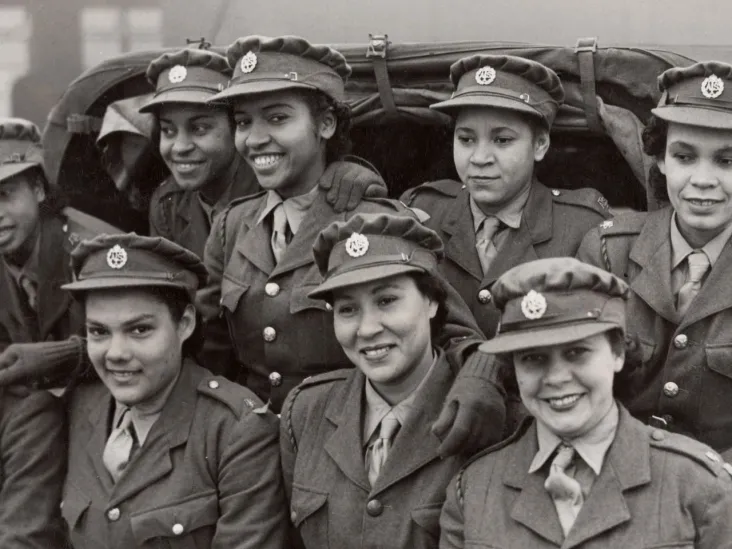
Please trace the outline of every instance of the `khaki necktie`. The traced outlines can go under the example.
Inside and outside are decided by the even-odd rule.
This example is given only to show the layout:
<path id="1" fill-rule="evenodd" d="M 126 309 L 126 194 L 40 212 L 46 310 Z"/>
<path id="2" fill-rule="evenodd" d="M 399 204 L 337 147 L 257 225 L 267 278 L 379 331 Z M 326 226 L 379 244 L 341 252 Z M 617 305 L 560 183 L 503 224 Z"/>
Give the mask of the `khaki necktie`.
<path id="1" fill-rule="evenodd" d="M 19 283 L 25 294 L 27 298 L 27 302 L 32 310 L 37 311 L 37 290 L 35 284 L 25 275 L 21 275 L 19 279 Z"/>
<path id="2" fill-rule="evenodd" d="M 374 485 L 388 457 L 389 451 L 391 447 L 393 439 L 400 426 L 398 419 L 390 412 L 382 420 L 380 426 L 379 438 L 373 443 L 370 449 L 370 456 L 368 462 L 368 477 L 371 485 Z"/>
<path id="3" fill-rule="evenodd" d="M 489 216 L 485 218 L 476 234 L 476 246 L 483 273 L 486 274 L 492 262 L 495 258 L 498 252 L 493 240 L 501 225 L 501 221 L 497 218 L 493 216 Z"/>
<path id="4" fill-rule="evenodd" d="M 116 483 L 121 476 L 130 460 L 137 445 L 137 438 L 135 434 L 131 411 L 128 407 L 123 413 L 117 427 L 113 429 L 106 443 L 103 454 L 103 463 Z"/>
<path id="5" fill-rule="evenodd" d="M 678 294 L 677 307 L 677 311 L 680 317 L 684 316 L 693 300 L 701 290 L 703 278 L 710 266 L 710 262 L 705 252 L 698 250 L 691 253 L 687 256 L 688 270 L 688 276 L 686 281 L 681 287 Z"/>
<path id="6" fill-rule="evenodd" d="M 288 221 L 283 203 L 279 203 L 274 209 L 272 215 L 272 225 L 271 246 L 276 262 L 279 262 L 284 254 L 288 243 Z"/>
<path id="7" fill-rule="evenodd" d="M 574 470 L 573 460 L 575 456 L 575 449 L 571 446 L 561 444 L 550 467 L 550 472 L 545 482 L 545 488 L 549 493 L 555 505 L 560 523 L 565 537 L 571 529 L 581 508 L 583 501 L 583 497 L 580 483 L 573 478 Z"/>

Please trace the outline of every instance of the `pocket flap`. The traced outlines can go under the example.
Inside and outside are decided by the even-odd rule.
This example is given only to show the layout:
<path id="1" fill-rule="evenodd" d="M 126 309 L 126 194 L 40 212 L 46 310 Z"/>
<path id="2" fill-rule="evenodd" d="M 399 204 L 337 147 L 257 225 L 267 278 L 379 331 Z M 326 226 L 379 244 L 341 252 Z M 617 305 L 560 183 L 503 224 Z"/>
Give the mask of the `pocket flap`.
<path id="1" fill-rule="evenodd" d="M 297 313 L 307 309 L 317 309 L 329 312 L 332 310 L 324 300 L 318 299 L 312 299 L 308 297 L 308 294 L 317 288 L 319 284 L 311 284 L 307 285 L 302 285 L 297 287 L 292 290 L 290 304 L 290 313 Z"/>
<path id="2" fill-rule="evenodd" d="M 62 516 L 68 525 L 70 531 L 76 527 L 78 521 L 91 504 L 91 500 L 80 492 L 76 490 L 64 494 L 64 498 L 60 505 Z"/>
<path id="3" fill-rule="evenodd" d="M 188 533 L 205 526 L 215 526 L 219 517 L 218 500 L 215 489 L 202 494 L 197 494 L 171 504 L 151 510 L 137 512 L 131 515 L 131 527 L 137 544 L 141 546 L 150 539 L 164 537 L 175 537 Z"/>
<path id="4" fill-rule="evenodd" d="M 441 512 L 444 502 L 426 504 L 413 508 L 411 514 L 414 522 L 436 538 L 439 538 L 440 534 L 440 528 L 439 521 Z"/>
<path id="5" fill-rule="evenodd" d="M 728 378 L 732 378 L 732 345 L 706 345 L 705 350 L 707 363 L 710 369 Z"/>
<path id="6" fill-rule="evenodd" d="M 328 493 L 314 491 L 296 486 L 293 487 L 291 502 L 291 518 L 295 527 L 299 527 L 303 522 L 319 509 L 324 506 L 328 498 Z"/>
<path id="7" fill-rule="evenodd" d="M 220 303 L 221 307 L 226 309 L 233 313 L 237 308 L 242 295 L 249 289 L 249 285 L 244 283 L 236 282 L 226 277 L 222 278 L 221 291 L 221 298 Z"/>

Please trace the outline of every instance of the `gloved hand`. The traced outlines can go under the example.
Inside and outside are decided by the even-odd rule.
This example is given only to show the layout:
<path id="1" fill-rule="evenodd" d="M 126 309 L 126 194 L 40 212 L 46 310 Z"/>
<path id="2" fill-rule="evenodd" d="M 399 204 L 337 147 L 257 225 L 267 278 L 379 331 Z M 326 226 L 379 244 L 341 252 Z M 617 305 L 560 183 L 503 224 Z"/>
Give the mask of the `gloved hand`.
<path id="1" fill-rule="evenodd" d="M 0 355 L 0 386 L 23 384 L 38 387 L 50 387 L 56 380 L 60 386 L 65 385 L 72 373 L 78 366 L 83 350 L 82 339 L 75 336 L 67 340 L 56 342 L 16 343 L 10 345 Z"/>
<path id="2" fill-rule="evenodd" d="M 319 183 L 320 188 L 326 191 L 326 200 L 333 208 L 336 213 L 341 213 L 345 211 L 351 211 L 359 205 L 363 197 L 382 198 L 387 196 L 386 184 L 376 170 L 348 160 L 333 162 L 328 166 Z M 366 161 L 359 159 L 357 161 L 366 163 Z"/>
<path id="3" fill-rule="evenodd" d="M 490 356 L 474 351 L 460 371 L 449 392 L 440 415 L 431 428 L 433 433 L 442 441 L 438 451 L 442 458 L 457 454 L 471 455 L 503 439 L 506 417 L 505 394 L 488 370 L 493 363 Z"/>

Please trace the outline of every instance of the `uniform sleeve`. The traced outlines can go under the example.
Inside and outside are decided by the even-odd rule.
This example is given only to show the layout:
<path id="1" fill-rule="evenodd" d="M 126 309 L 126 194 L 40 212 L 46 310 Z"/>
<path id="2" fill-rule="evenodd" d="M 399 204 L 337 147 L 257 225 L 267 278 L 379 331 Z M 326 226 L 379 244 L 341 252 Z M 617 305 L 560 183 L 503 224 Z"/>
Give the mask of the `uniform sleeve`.
<path id="1" fill-rule="evenodd" d="M 464 546 L 464 517 L 461 502 L 458 500 L 456 488 L 460 478 L 460 475 L 451 481 L 447 488 L 447 495 L 445 503 L 442 509 L 440 520 L 440 541 L 439 545 L 440 549 L 462 549 Z"/>
<path id="2" fill-rule="evenodd" d="M 283 405 L 280 423 L 280 454 L 282 474 L 288 507 L 292 496 L 292 488 L 294 476 L 295 462 L 297 455 L 296 442 L 300 437 L 302 429 L 297 425 L 296 418 L 300 416 L 293 413 L 294 401 L 298 391 L 293 389 L 286 399 Z M 288 520 L 289 542 L 288 547 L 295 549 L 304 549 L 304 545 L 297 530 L 292 523 Z"/>
<path id="3" fill-rule="evenodd" d="M 66 547 L 65 532 L 60 514 L 60 504 L 66 467 L 66 453 L 63 409 L 60 402 L 46 392 L 38 392 L 18 401 L 2 394 L 2 413 L 9 415 L 0 432 L 0 457 L 2 464 L 0 495 L 0 546 L 4 549 L 50 549 Z"/>
<path id="4" fill-rule="evenodd" d="M 602 269 L 606 269 L 606 263 L 603 258 L 602 253 L 602 243 L 600 235 L 600 231 L 597 227 L 590 230 L 583 239 L 578 249 L 576 256 L 579 260 Z"/>
<path id="5" fill-rule="evenodd" d="M 697 537 L 695 545 L 696 549 L 732 549 L 732 480 L 726 470 L 721 478 L 708 479 L 708 483 L 695 483 L 699 488 L 700 497 L 696 507 L 701 513 L 701 517 L 697 525 Z"/>
<path id="6" fill-rule="evenodd" d="M 288 508 L 280 468 L 277 417 L 271 413 L 260 414 L 245 412 L 231 432 L 227 447 L 223 453 L 218 478 L 218 491 L 221 512 L 211 549 L 284 549 L 286 545 L 288 518 Z"/>
<path id="7" fill-rule="evenodd" d="M 204 263 L 209 274 L 208 281 L 205 287 L 198 291 L 196 298 L 196 304 L 205 322 L 205 339 L 201 359 L 202 365 L 217 375 L 225 375 L 233 366 L 235 361 L 233 348 L 226 320 L 220 313 L 221 285 L 225 263 L 225 253 L 221 236 L 225 228 L 226 216 L 222 214 L 216 218 L 206 243 L 204 254 Z"/>
<path id="8" fill-rule="evenodd" d="M 149 211 L 149 231 L 151 237 L 160 236 L 173 240 L 171 237 L 170 230 L 166 221 L 163 209 L 163 205 L 160 198 L 160 187 L 154 193 L 151 199 Z"/>

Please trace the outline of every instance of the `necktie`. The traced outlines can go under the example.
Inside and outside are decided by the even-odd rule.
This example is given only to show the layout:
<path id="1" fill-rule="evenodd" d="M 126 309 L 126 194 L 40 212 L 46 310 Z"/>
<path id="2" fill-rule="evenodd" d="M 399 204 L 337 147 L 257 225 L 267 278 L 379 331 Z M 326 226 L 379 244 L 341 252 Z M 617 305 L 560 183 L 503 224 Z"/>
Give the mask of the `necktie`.
<path id="1" fill-rule="evenodd" d="M 123 413 L 118 425 L 111 433 L 104 448 L 103 457 L 103 463 L 116 483 L 121 476 L 130 460 L 137 444 L 137 438 L 134 431 L 134 426 L 132 422 L 132 413 L 128 407 Z"/>
<path id="2" fill-rule="evenodd" d="M 35 286 L 31 280 L 25 275 L 20 275 L 19 282 L 21 287 L 25 293 L 27 298 L 27 301 L 32 310 L 37 311 L 37 290 Z"/>
<path id="3" fill-rule="evenodd" d="M 572 446 L 560 445 L 558 452 L 551 464 L 549 473 L 544 486 L 552 498 L 565 536 L 569 533 L 575 521 L 583 502 L 582 490 L 578 481 L 573 478 L 574 468 L 572 463 L 575 455 L 575 450 Z"/>
<path id="4" fill-rule="evenodd" d="M 390 412 L 382 420 L 380 426 L 379 438 L 374 442 L 370 449 L 370 457 L 368 461 L 368 478 L 373 487 L 387 459 L 390 448 L 394 437 L 400 426 L 398 419 Z"/>
<path id="5" fill-rule="evenodd" d="M 709 259 L 704 251 L 698 250 L 691 253 L 687 256 L 688 268 L 688 276 L 686 281 L 679 290 L 677 305 L 677 311 L 680 317 L 684 316 L 693 300 L 700 291 L 702 286 L 702 280 L 710 265 Z"/>
<path id="6" fill-rule="evenodd" d="M 288 244 L 287 240 L 288 223 L 285 209 L 283 203 L 279 203 L 273 210 L 272 219 L 272 227 L 271 246 L 276 262 L 279 262 L 284 254 Z"/>
<path id="7" fill-rule="evenodd" d="M 487 272 L 498 251 L 493 241 L 493 238 L 501 226 L 501 222 L 497 217 L 489 216 L 485 218 L 476 234 L 476 246 L 483 273 Z"/>

